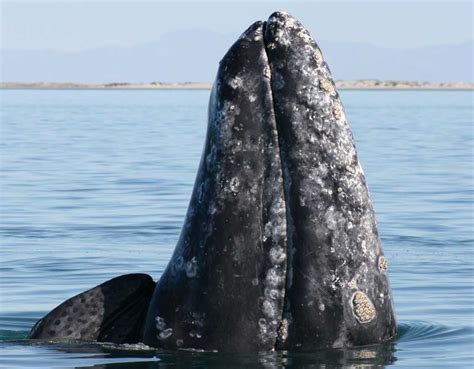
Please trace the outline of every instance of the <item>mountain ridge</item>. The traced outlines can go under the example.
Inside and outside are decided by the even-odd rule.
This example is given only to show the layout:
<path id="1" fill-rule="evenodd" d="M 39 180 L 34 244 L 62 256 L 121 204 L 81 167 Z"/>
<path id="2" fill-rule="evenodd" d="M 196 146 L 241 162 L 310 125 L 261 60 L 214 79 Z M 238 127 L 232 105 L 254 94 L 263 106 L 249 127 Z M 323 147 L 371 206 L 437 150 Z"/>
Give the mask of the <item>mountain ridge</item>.
<path id="1" fill-rule="evenodd" d="M 169 32 L 161 36 L 157 41 L 125 47 L 107 47 L 65 52 L 52 50 L 24 50 L 4 49 L 0 50 L 2 58 L 1 82 L 32 82 L 36 81 L 86 83 L 109 83 L 119 81 L 126 81 L 130 83 L 145 83 L 149 81 L 176 82 L 196 81 L 211 82 L 214 78 L 218 63 L 235 39 L 235 34 L 222 34 L 204 29 L 194 29 Z M 341 42 L 321 40 L 319 45 L 335 79 L 342 80 L 403 80 L 437 82 L 473 82 L 472 60 L 473 40 L 451 45 L 433 45 L 424 47 L 403 49 L 375 46 L 367 43 Z"/>

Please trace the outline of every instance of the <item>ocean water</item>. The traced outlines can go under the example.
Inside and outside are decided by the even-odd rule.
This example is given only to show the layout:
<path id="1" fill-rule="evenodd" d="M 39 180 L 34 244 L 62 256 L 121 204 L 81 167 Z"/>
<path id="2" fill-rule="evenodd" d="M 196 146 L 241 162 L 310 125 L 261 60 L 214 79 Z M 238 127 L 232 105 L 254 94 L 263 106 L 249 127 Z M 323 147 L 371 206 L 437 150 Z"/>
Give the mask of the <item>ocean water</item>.
<path id="1" fill-rule="evenodd" d="M 205 137 L 208 91 L 59 91 L 1 90 L 0 262 L 0 368 L 380 368 L 385 367 L 468 368 L 474 366 L 473 129 L 473 93 L 438 91 L 342 91 L 341 95 L 355 136 L 359 157 L 366 174 L 386 255 L 400 333 L 396 340 L 387 344 L 348 350 L 319 351 L 312 353 L 270 352 L 244 355 L 190 352 L 165 352 L 144 347 L 95 344 L 31 342 L 25 339 L 34 322 L 67 298 L 120 274 L 139 272 L 149 273 L 157 280 L 163 271 L 176 243 L 187 207 Z"/>

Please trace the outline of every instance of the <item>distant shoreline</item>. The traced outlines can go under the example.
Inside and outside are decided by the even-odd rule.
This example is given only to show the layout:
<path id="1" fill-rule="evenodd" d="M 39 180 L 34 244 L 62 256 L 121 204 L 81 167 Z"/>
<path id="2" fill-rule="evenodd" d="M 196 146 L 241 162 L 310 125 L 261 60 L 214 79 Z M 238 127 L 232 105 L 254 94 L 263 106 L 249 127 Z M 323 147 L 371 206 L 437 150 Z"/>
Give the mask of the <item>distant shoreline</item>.
<path id="1" fill-rule="evenodd" d="M 0 83 L 0 89 L 27 89 L 50 90 L 207 90 L 211 89 L 212 85 L 207 83 L 196 83 L 192 82 L 178 83 L 163 83 L 159 82 L 145 83 L 114 83 L 100 84 L 66 83 L 49 83 L 45 82 L 31 83 L 25 83 L 8 82 L 4 83 Z M 439 83 L 408 81 L 390 81 L 368 80 L 356 80 L 354 81 L 336 81 L 336 87 L 341 90 L 454 90 L 474 90 L 474 83 Z"/>

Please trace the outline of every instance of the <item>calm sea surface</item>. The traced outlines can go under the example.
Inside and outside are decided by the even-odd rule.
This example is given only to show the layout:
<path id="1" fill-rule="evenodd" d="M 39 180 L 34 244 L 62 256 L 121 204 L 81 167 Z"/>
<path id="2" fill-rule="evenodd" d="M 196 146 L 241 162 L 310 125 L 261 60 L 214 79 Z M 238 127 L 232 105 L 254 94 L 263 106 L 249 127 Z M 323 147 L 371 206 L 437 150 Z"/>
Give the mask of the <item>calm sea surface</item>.
<path id="1" fill-rule="evenodd" d="M 243 355 L 148 350 L 140 346 L 128 346 L 37 343 L 24 340 L 35 321 L 67 298 L 121 274 L 137 272 L 149 273 L 157 280 L 163 271 L 176 243 L 190 196 L 205 137 L 208 91 L 57 91 L 1 90 L 0 262 L 0 368 L 286 368 L 380 368 L 386 366 L 440 368 L 468 368 L 474 366 L 473 129 L 473 92 L 342 91 L 342 95 L 372 196 L 389 269 L 400 333 L 396 341 L 382 346 L 301 354 L 285 353 L 266 353 Z"/>

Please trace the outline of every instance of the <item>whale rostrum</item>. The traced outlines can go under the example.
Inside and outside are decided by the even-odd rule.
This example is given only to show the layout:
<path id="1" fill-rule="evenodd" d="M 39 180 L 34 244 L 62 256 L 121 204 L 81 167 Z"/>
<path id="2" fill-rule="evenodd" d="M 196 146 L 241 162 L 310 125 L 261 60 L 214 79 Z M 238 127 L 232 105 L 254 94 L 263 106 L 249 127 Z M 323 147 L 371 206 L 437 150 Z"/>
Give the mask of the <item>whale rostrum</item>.
<path id="1" fill-rule="evenodd" d="M 247 29 L 221 60 L 209 103 L 207 136 L 186 218 L 175 251 L 156 285 L 147 275 L 124 275 L 67 300 L 38 322 L 30 333 L 30 338 L 53 339 L 78 339 L 124 343 L 142 342 L 153 347 L 169 349 L 193 349 L 241 352 L 280 350 L 308 351 L 329 348 L 341 348 L 381 343 L 395 337 L 396 325 L 387 273 L 387 261 L 383 253 L 363 171 L 358 161 L 352 134 L 328 67 L 319 48 L 306 29 L 294 18 L 284 12 L 276 12 L 265 22 L 256 22 Z"/>

